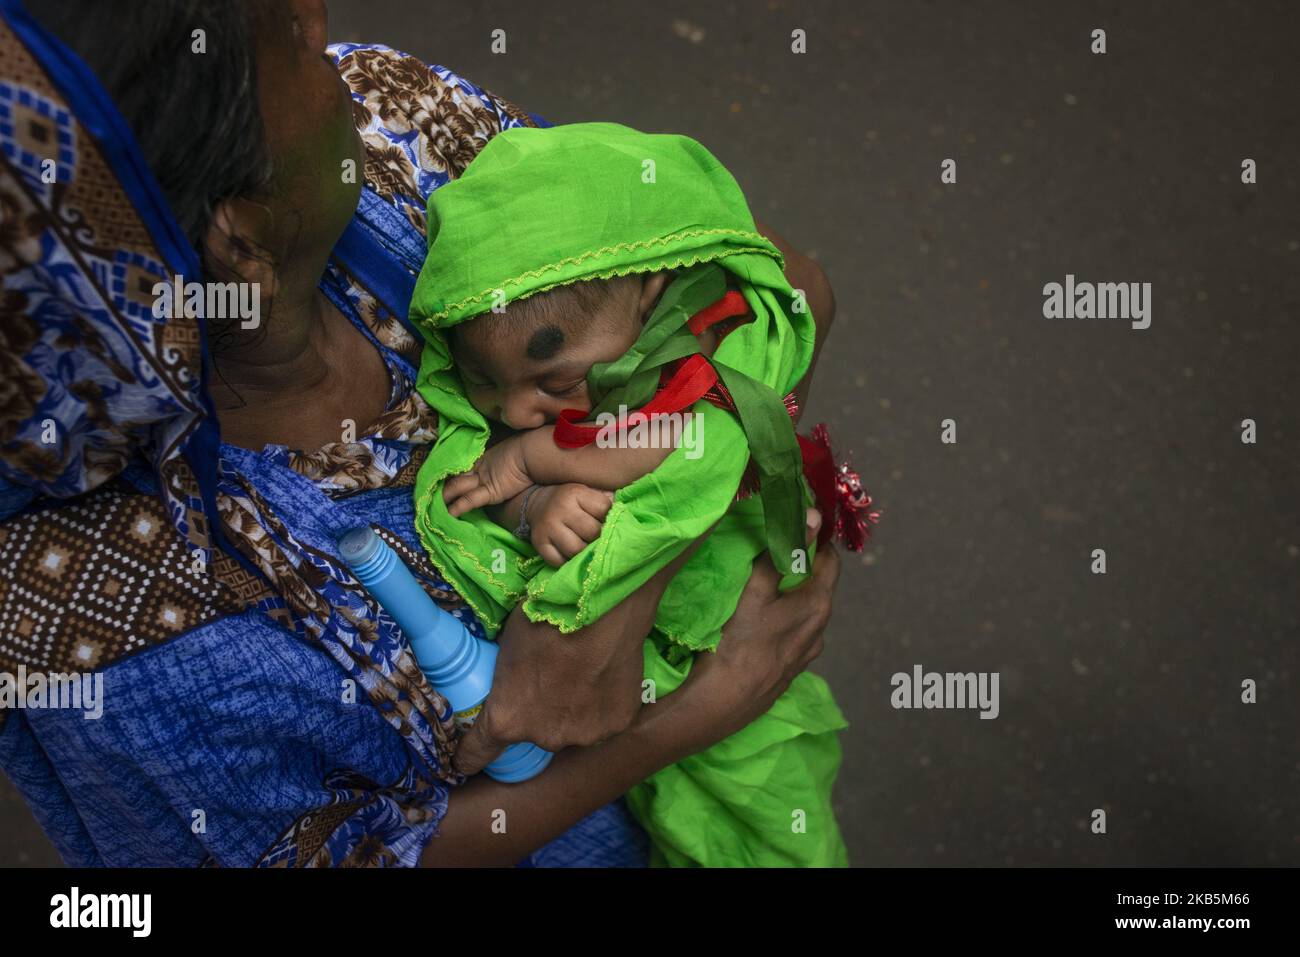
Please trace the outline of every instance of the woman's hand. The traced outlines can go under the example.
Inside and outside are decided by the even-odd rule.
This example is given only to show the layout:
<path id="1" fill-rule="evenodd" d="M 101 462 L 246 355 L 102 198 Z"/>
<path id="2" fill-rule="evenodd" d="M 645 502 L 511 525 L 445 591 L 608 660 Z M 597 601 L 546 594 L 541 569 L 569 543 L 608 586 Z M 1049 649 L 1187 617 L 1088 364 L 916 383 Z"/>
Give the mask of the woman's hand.
<path id="1" fill-rule="evenodd" d="M 816 556 L 813 574 L 801 587 L 782 594 L 777 593 L 778 574 L 766 555 L 758 561 L 716 655 L 700 655 L 682 688 L 651 705 L 639 705 L 643 616 L 650 615 L 675 567 L 619 606 L 640 607 L 631 619 L 635 641 L 625 675 L 590 685 L 606 692 L 625 681 L 629 686 L 605 703 L 620 708 L 634 700 L 633 720 L 619 729 L 580 735 L 600 743 L 562 750 L 543 774 L 519 784 L 502 784 L 480 774 L 455 791 L 437 840 L 429 842 L 420 860 L 423 865 L 511 865 L 652 774 L 721 741 L 764 713 L 822 648 L 822 634 L 829 617 L 831 597 L 839 571 L 839 557 L 830 546 Z M 488 727 L 524 723 L 503 709 L 504 718 L 493 718 L 493 703 L 496 687 L 481 716 L 462 740 L 456 766 L 465 756 L 477 771 L 510 740 L 534 740 L 546 746 L 538 735 L 517 737 Z M 552 675 L 554 695 L 533 688 L 534 700 L 522 713 L 535 718 L 539 707 L 550 723 L 577 729 L 592 722 L 591 705 L 566 715 L 579 693 L 563 684 L 568 677 Z M 539 644 L 523 641 L 519 647 L 563 648 L 547 633 Z M 494 824 L 508 815 L 509 832 L 500 834 Z M 811 537 L 821 525 L 819 516 L 810 523 Z M 504 648 L 496 677 L 499 683 L 506 652 Z M 530 664 L 546 668 L 552 663 L 539 660 Z"/>
<path id="2" fill-rule="evenodd" d="M 498 636 L 499 655 L 491 691 L 478 718 L 460 740 L 454 759 L 456 769 L 467 775 L 477 774 L 511 742 L 530 741 L 549 751 L 604 742 L 629 730 L 642 711 L 641 686 L 644 667 L 643 646 L 666 586 L 704 540 L 705 535 L 597 621 L 567 636 L 548 623 L 529 621 L 520 604 L 515 607 Z M 613 793 L 613 797 L 673 760 L 651 767 Z M 631 747 L 634 765 L 648 767 L 656 757 L 650 754 L 635 756 L 639 747 Z M 554 766 L 539 778 L 555 778 Z M 659 742 L 662 748 L 675 747 L 675 742 Z M 590 805 L 580 817 L 600 805 Z"/>
<path id="3" fill-rule="evenodd" d="M 754 569 L 733 616 L 725 627 L 716 653 L 697 655 L 687 680 L 676 694 L 694 697 L 691 709 L 699 724 L 700 736 L 694 751 L 702 750 L 736 732 L 766 712 L 794 679 L 824 650 L 823 633 L 829 620 L 833 593 L 840 570 L 839 554 L 828 544 L 817 551 L 812 576 L 800 587 L 780 594 L 777 589 L 780 576 L 767 553 L 754 562 Z M 807 541 L 811 543 L 821 526 L 821 516 L 811 508 L 808 512 Z"/>
<path id="4" fill-rule="evenodd" d="M 835 319 L 836 303 L 832 289 L 824 271 L 816 262 L 799 252 L 769 226 L 756 221 L 756 229 L 779 249 L 785 259 L 785 276 L 794 289 L 803 290 L 816 327 L 816 335 L 813 353 L 809 368 L 795 390 L 798 408 L 795 420 L 797 424 L 807 402 L 808 394 L 819 355 Z"/>

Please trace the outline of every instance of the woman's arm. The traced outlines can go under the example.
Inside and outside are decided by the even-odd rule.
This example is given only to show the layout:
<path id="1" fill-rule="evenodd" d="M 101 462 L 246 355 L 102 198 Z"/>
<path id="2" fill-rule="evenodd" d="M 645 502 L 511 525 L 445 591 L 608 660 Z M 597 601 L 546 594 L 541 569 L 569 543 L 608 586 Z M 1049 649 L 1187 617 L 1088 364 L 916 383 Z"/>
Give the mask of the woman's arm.
<path id="1" fill-rule="evenodd" d="M 550 624 L 530 621 L 517 605 L 498 638 L 499 654 L 492 690 L 474 724 L 460 740 L 455 758 L 456 768 L 467 775 L 477 774 L 511 742 L 529 741 L 556 752 L 568 746 L 591 746 L 629 728 L 639 712 L 644 663 L 642 647 L 667 584 L 700 544 L 701 538 L 632 594 L 597 621 L 567 636 Z"/>
<path id="2" fill-rule="evenodd" d="M 614 800 L 651 775 L 700 749 L 692 746 L 689 716 L 690 702 L 681 691 L 651 706 L 642 707 L 629 729 L 598 745 L 562 750 L 540 776 L 518 785 L 501 784 L 482 774 L 451 791 L 447 812 L 440 824 L 438 835 L 427 845 L 420 862 L 424 866 L 511 866 L 558 836 L 598 808 Z"/>
<path id="3" fill-rule="evenodd" d="M 686 682 L 673 694 L 638 709 L 629 728 L 601 743 L 560 752 L 544 773 L 523 784 L 505 785 L 481 776 L 454 790 L 438 836 L 428 844 L 420 861 L 424 866 L 512 865 L 657 771 L 726 738 L 766 712 L 800 672 L 821 653 L 839 566 L 838 554 L 831 547 L 819 552 L 814 574 L 804 587 L 779 594 L 779 576 L 768 557 L 760 557 L 716 653 L 698 657 Z M 815 512 L 810 512 L 810 541 L 821 524 Z"/>
<path id="4" fill-rule="evenodd" d="M 793 288 L 803 290 L 816 325 L 816 335 L 813 354 L 808 370 L 795 391 L 798 402 L 796 421 L 801 417 L 807 400 L 816 364 L 835 317 L 836 304 L 832 288 L 823 270 L 816 262 L 799 252 L 786 240 L 766 224 L 759 222 L 755 224 L 759 232 L 775 245 L 785 258 L 785 276 Z"/>

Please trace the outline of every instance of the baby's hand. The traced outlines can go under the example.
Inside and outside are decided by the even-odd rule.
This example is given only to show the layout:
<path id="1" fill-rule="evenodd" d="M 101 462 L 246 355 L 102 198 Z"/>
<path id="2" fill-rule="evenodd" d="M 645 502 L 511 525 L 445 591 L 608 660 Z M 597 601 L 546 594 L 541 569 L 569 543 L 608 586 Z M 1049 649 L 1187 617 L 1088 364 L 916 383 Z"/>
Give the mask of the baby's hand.
<path id="1" fill-rule="evenodd" d="M 506 438 L 487 450 L 470 471 L 450 478 L 444 484 L 443 496 L 451 516 L 456 517 L 478 508 L 507 501 L 524 491 L 534 484 L 527 472 L 523 454 L 522 435 Z"/>
<path id="2" fill-rule="evenodd" d="M 541 557 L 551 566 L 558 567 L 578 553 L 599 536 L 605 518 L 614 499 L 614 493 L 596 489 L 576 483 L 551 486 L 540 486 L 528 501 L 526 514 L 531 530 L 531 541 Z"/>

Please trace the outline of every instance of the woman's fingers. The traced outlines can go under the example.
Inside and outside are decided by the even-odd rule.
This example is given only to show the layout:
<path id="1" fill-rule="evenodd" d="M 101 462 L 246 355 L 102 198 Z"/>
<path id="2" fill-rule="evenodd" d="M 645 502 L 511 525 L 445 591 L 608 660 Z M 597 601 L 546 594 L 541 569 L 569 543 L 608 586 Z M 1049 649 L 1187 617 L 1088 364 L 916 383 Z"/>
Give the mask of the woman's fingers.
<path id="1" fill-rule="evenodd" d="M 840 558 L 834 546 L 819 549 L 811 576 L 799 587 L 778 593 L 780 576 L 767 553 L 758 557 L 735 611 L 723 630 L 723 637 L 715 654 L 696 656 L 685 690 L 700 697 L 714 741 L 739 729 L 763 713 L 824 650 L 824 632 L 830 616 L 832 595 L 840 570 Z M 807 541 L 811 543 L 821 529 L 822 517 L 810 508 L 806 523 Z"/>
<path id="2" fill-rule="evenodd" d="M 768 553 L 764 552 L 753 563 L 751 575 L 742 593 L 742 603 L 748 595 L 756 603 L 769 603 L 776 600 L 781 577 Z"/>
<path id="3" fill-rule="evenodd" d="M 806 512 L 806 545 L 811 545 L 816 538 L 820 530 L 822 523 L 822 518 L 819 511 L 814 508 L 808 508 Z"/>
<path id="4" fill-rule="evenodd" d="M 781 577 L 768 553 L 765 552 L 754 561 L 751 575 L 744 591 L 769 602 L 777 600 L 779 594 L 778 589 Z M 805 530 L 806 544 L 810 545 L 815 539 L 821 527 L 821 515 L 815 508 L 809 508 L 806 513 Z M 821 564 L 820 552 L 813 566 Z"/>
<path id="5" fill-rule="evenodd" d="M 493 730 L 492 716 L 494 713 L 492 701 L 487 701 L 477 719 L 461 738 L 453 758 L 453 765 L 456 770 L 467 776 L 477 774 L 500 754 L 509 742 L 502 740 Z"/>
<path id="6" fill-rule="evenodd" d="M 829 544 L 819 551 L 814 564 L 811 585 L 818 589 L 825 601 L 825 611 L 829 616 L 829 604 L 841 571 L 841 559 L 838 551 L 833 545 Z"/>

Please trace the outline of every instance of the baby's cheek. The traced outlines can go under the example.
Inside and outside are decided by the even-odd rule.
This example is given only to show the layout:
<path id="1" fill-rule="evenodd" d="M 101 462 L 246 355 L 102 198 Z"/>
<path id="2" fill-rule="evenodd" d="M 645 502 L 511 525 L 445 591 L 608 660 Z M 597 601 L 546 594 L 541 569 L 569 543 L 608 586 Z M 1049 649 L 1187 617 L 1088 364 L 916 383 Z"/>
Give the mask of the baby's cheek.
<path id="1" fill-rule="evenodd" d="M 469 400 L 471 405 L 486 419 L 495 421 L 494 412 L 495 412 L 494 405 L 482 390 L 478 390 L 473 388 L 467 388 L 466 392 L 466 396 Z"/>

